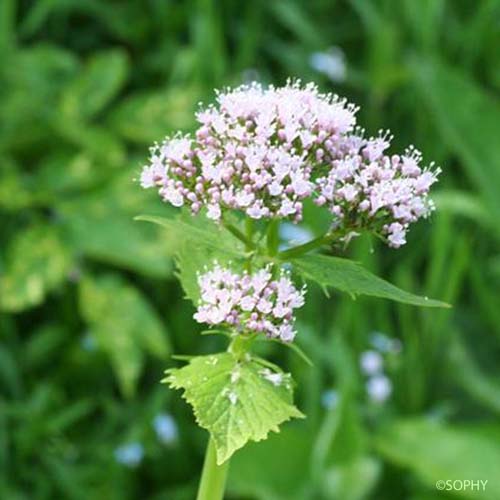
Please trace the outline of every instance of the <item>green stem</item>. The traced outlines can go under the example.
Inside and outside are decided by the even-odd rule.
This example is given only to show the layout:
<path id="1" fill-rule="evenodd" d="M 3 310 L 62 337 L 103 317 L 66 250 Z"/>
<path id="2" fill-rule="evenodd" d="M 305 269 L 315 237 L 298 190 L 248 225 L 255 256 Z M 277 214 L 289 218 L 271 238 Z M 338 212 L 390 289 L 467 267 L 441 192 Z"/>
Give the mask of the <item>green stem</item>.
<path id="1" fill-rule="evenodd" d="M 245 223 L 245 237 L 247 242 L 246 245 L 246 250 L 248 254 L 245 264 L 245 268 L 248 273 L 252 273 L 252 266 L 253 252 L 258 249 L 258 245 L 253 242 L 254 230 L 254 224 L 252 218 L 246 218 Z"/>
<path id="2" fill-rule="evenodd" d="M 212 437 L 209 436 L 200 483 L 196 500 L 222 500 L 224 496 L 225 485 L 229 464 L 229 459 L 220 465 L 217 464 L 216 449 L 215 444 Z M 249 350 L 256 337 L 256 334 L 248 336 L 237 335 L 233 338 L 228 347 L 227 351 L 235 356 L 236 359 L 241 360 Z"/>
<path id="3" fill-rule="evenodd" d="M 279 225 L 280 223 L 278 219 L 273 219 L 268 223 L 267 234 L 267 247 L 269 255 L 273 258 L 278 253 L 279 241 Z"/>
<path id="4" fill-rule="evenodd" d="M 251 250 L 255 249 L 255 244 L 242 233 L 238 228 L 231 224 L 224 222 L 224 227 L 230 232 L 237 238 L 245 244 L 247 250 Z"/>
<path id="5" fill-rule="evenodd" d="M 277 257 L 281 260 L 285 261 L 302 256 L 310 251 L 320 247 L 324 245 L 331 244 L 336 240 L 339 240 L 349 234 L 353 229 L 347 228 L 329 231 L 323 235 L 301 245 L 296 246 L 284 251 L 278 253 Z"/>
<path id="6" fill-rule="evenodd" d="M 217 465 L 216 458 L 216 452 L 215 445 L 212 438 L 210 437 L 207 447 L 205 457 L 202 474 L 196 499 L 199 500 L 223 500 L 229 461 L 228 459 L 222 465 Z"/>
<path id="7" fill-rule="evenodd" d="M 237 334 L 232 340 L 228 347 L 228 352 L 234 355 L 236 359 L 241 360 L 243 359 L 245 355 L 249 350 L 256 337 L 256 333 L 248 336 L 246 335 Z"/>
<path id="8" fill-rule="evenodd" d="M 254 221 L 250 218 L 246 218 L 245 223 L 246 238 L 249 243 L 247 246 L 246 250 L 249 251 L 255 249 L 257 246 L 253 243 L 254 227 Z"/>
<path id="9" fill-rule="evenodd" d="M 306 253 L 323 245 L 329 243 L 332 239 L 332 235 L 328 233 L 322 236 L 321 236 L 303 244 L 278 253 L 278 258 L 281 260 L 287 260 L 301 256 Z"/>

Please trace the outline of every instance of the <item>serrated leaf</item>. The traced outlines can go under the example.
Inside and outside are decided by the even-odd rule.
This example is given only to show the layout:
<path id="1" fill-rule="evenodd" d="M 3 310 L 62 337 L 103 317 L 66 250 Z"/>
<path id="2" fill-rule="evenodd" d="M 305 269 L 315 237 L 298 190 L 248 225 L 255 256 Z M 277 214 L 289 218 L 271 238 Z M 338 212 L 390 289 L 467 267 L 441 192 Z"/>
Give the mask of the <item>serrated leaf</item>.
<path id="1" fill-rule="evenodd" d="M 176 263 L 178 270 L 177 275 L 185 294 L 186 298 L 192 301 L 196 305 L 199 300 L 199 296 L 198 273 L 203 272 L 204 267 L 214 260 L 216 260 L 223 265 L 224 262 L 213 248 L 209 248 L 200 246 L 195 246 L 189 241 L 184 241 L 180 240 L 177 248 L 176 257 Z"/>
<path id="2" fill-rule="evenodd" d="M 72 256 L 70 251 L 64 243 L 55 227 L 41 224 L 19 232 L 8 248 L 7 263 L 4 271 L 0 276 L 0 308 L 6 311 L 17 312 L 42 303 L 48 293 L 64 281 L 72 265 Z"/>
<path id="3" fill-rule="evenodd" d="M 129 396 L 133 395 L 143 365 L 144 351 L 163 359 L 169 354 L 170 348 L 165 329 L 157 314 L 142 294 L 118 275 L 108 275 L 97 278 L 87 277 L 81 281 L 79 293 L 79 302 L 82 315 L 92 329 L 92 333 L 99 346 L 109 356 L 124 395 Z"/>
<path id="4" fill-rule="evenodd" d="M 379 297 L 413 305 L 429 307 L 451 307 L 443 302 L 415 295 L 405 291 L 376 276 L 357 263 L 347 259 L 323 255 L 310 255 L 292 260 L 293 267 L 306 278 L 314 281 L 323 287 L 332 287 L 353 295 L 365 295 Z"/>
<path id="5" fill-rule="evenodd" d="M 128 62 L 126 54 L 122 50 L 113 49 L 96 54 L 89 60 L 79 75 L 64 91 L 61 102 L 61 108 L 65 116 L 83 120 L 91 118 L 115 97 L 126 81 L 128 70 Z"/>
<path id="6" fill-rule="evenodd" d="M 292 382 L 289 374 L 280 374 L 280 383 L 273 382 L 265 375 L 271 373 L 254 360 L 239 360 L 230 353 L 221 353 L 216 355 L 200 356 L 192 359 L 189 364 L 179 369 L 168 370 L 165 382 L 173 388 L 184 390 L 183 398 L 192 406 L 198 424 L 209 431 L 215 443 L 218 465 L 231 457 L 234 452 L 242 447 L 249 441 L 259 441 L 265 439 L 270 431 L 279 432 L 279 425 L 292 418 L 301 418 L 305 416 L 292 404 Z"/>
<path id="7" fill-rule="evenodd" d="M 153 216 L 138 216 L 135 220 L 152 222 L 168 229 L 168 236 L 173 245 L 171 249 L 176 258 L 177 266 L 179 270 L 179 278 L 187 298 L 192 300 L 195 305 L 198 301 L 199 293 L 197 279 L 198 273 L 203 271 L 205 266 L 211 266 L 215 260 L 222 264 L 227 264 L 231 261 L 241 259 L 244 253 L 244 249 L 240 241 L 223 228 L 207 220 L 189 215 L 180 216 L 170 219 Z"/>
<path id="8" fill-rule="evenodd" d="M 209 237 L 211 240 L 213 235 L 217 235 L 218 246 L 205 242 L 204 244 L 198 243 L 194 236 L 191 238 L 184 233 L 184 238 L 178 237 L 177 240 L 179 243 L 176 253 L 176 262 L 178 270 L 178 276 L 187 298 L 191 300 L 194 304 L 198 303 L 199 296 L 198 273 L 202 272 L 207 267 L 211 267 L 215 261 L 224 266 L 229 266 L 243 257 L 243 247 L 240 241 L 233 237 L 233 235 L 217 226 L 216 224 L 205 221 L 199 218 L 195 219 L 185 215 L 184 220 L 194 227 L 205 232 L 209 230 Z M 219 247 L 222 240 L 224 244 L 222 249 Z"/>
<path id="9" fill-rule="evenodd" d="M 208 248 L 211 248 L 229 256 L 237 257 L 241 257 L 243 253 L 239 247 L 239 241 L 234 238 L 230 233 L 223 228 L 207 221 L 202 221 L 202 223 L 194 217 L 184 217 L 168 218 L 156 216 L 141 215 L 134 218 L 136 220 L 150 222 L 166 228 L 169 232 L 186 241 L 190 241 L 193 244 L 198 244 Z"/>
<path id="10" fill-rule="evenodd" d="M 457 428 L 424 419 L 399 420 L 386 427 L 374 442 L 382 455 L 392 463 L 409 468 L 426 484 L 435 489 L 436 481 L 447 480 L 467 479 L 476 481 L 480 480 L 487 481 L 485 489 L 455 489 L 454 494 L 468 498 L 477 498 L 495 500 L 500 498 L 500 480 L 498 474 L 500 467 L 500 447 L 497 442 L 474 431 L 474 427 Z"/>

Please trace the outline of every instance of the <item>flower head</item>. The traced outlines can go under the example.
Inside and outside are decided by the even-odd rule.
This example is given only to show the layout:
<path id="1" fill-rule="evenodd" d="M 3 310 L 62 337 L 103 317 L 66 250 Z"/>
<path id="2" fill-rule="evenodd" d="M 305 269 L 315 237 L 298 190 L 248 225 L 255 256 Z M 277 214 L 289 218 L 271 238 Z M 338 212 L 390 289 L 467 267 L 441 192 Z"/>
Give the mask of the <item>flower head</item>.
<path id="1" fill-rule="evenodd" d="M 204 207 L 209 218 L 219 221 L 226 209 L 240 210 L 253 219 L 278 217 L 296 222 L 302 220 L 303 204 L 307 198 L 330 211 L 336 224 L 345 224 L 350 229 L 369 229 L 385 236 L 390 246 L 398 247 L 405 243 L 405 235 L 409 224 L 428 214 L 434 208 L 428 198 L 429 189 L 436 180 L 438 171 L 420 168 L 421 154 L 414 148 L 407 149 L 403 155 L 386 155 L 392 136 L 382 132 L 376 137 L 366 138 L 356 124 L 356 107 L 335 95 L 320 93 L 314 84 L 303 85 L 296 81 L 283 87 L 264 87 L 255 83 L 217 93 L 217 104 L 200 110 L 196 115 L 199 125 L 194 138 L 177 135 L 152 148 L 150 162 L 143 170 L 140 183 L 145 188 L 157 186 L 162 199 L 178 207 L 187 205 L 195 215 Z"/>
<path id="2" fill-rule="evenodd" d="M 274 279 L 269 267 L 260 270 L 254 274 L 237 274 L 226 268 L 222 267 L 216 263 L 213 269 L 207 271 L 198 278 L 201 295 L 197 310 L 194 317 L 198 322 L 213 325 L 221 325 L 230 327 L 239 332 L 260 332 L 271 338 L 277 338 L 285 342 L 291 342 L 295 336 L 293 311 L 304 304 L 305 289 L 299 290 L 293 284 L 288 273 L 282 270 L 278 279 Z"/>

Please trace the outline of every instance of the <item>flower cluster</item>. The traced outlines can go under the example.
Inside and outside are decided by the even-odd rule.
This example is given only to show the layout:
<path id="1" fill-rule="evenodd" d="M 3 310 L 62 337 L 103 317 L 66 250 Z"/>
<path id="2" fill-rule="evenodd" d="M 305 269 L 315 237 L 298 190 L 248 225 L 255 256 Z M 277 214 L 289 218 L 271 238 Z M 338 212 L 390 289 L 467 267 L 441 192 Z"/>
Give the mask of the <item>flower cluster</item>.
<path id="1" fill-rule="evenodd" d="M 337 225 L 342 224 L 354 232 L 358 229 L 370 229 L 387 236 L 390 245 L 396 247 L 405 243 L 405 234 L 410 223 L 427 214 L 433 208 L 428 198 L 429 187 L 436 181 L 437 172 L 420 168 L 421 154 L 411 147 L 402 155 L 389 156 L 384 153 L 391 143 L 387 133 L 367 140 L 356 126 L 356 108 L 337 96 L 320 93 L 314 84 L 303 86 L 296 82 L 279 88 L 251 84 L 217 94 L 217 105 L 200 110 L 197 114 L 199 125 L 195 138 L 175 136 L 152 148 L 150 162 L 142 171 L 141 183 L 144 188 L 157 187 L 163 199 L 175 206 L 189 206 L 194 215 L 205 207 L 209 218 L 220 221 L 223 209 L 236 209 L 255 219 L 278 217 L 301 221 L 304 199 L 311 198 L 319 205 L 328 207 Z"/>
<path id="2" fill-rule="evenodd" d="M 343 153 L 336 159 L 332 159 L 328 173 L 316 179 L 318 194 L 314 201 L 319 206 L 326 205 L 332 213 L 338 217 L 338 226 L 344 222 L 354 230 L 367 228 L 387 237 L 390 246 L 397 248 L 407 243 L 405 237 L 410 223 L 428 215 L 434 208 L 432 201 L 428 199 L 429 188 L 436 182 L 439 169 L 422 169 L 419 165 L 421 158 L 421 153 L 413 147 L 408 148 L 403 155 L 385 155 L 384 151 L 389 147 L 391 137 L 386 133 L 380 132 L 378 137 L 364 139 L 361 134 L 353 134 L 346 138 L 342 147 Z"/>
<path id="3" fill-rule="evenodd" d="M 278 338 L 284 342 L 291 342 L 295 336 L 293 310 L 303 305 L 305 290 L 297 290 L 287 273 L 282 271 L 278 279 L 274 279 L 269 268 L 261 269 L 253 274 L 237 274 L 226 268 L 222 267 L 216 263 L 212 269 L 199 276 L 198 281 L 200 288 L 201 296 L 197 311 L 193 317 L 199 322 L 208 324 L 228 326 L 240 332 L 260 332 L 271 338 Z"/>

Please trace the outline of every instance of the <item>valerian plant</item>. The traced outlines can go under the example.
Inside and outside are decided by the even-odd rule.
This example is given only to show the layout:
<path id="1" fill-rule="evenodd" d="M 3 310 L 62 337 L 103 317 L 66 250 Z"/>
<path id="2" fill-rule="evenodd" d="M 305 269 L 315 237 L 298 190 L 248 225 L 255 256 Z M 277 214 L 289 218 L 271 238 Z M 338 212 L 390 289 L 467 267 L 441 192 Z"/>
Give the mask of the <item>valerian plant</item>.
<path id="1" fill-rule="evenodd" d="M 281 88 L 253 84 L 219 92 L 216 104 L 200 110 L 196 115 L 199 126 L 194 136 L 175 135 L 152 147 L 149 164 L 143 168 L 140 178 L 141 187 L 158 189 L 161 198 L 175 207 L 186 207 L 178 218 L 169 219 L 142 215 L 139 219 L 158 223 L 168 228 L 177 241 L 179 275 L 185 291 L 197 308 L 193 319 L 229 336 L 228 351 L 190 358 L 185 367 L 167 370 L 164 382 L 184 391 L 183 396 L 192 407 L 198 424 L 210 434 L 198 496 L 199 500 L 222 498 L 228 462 L 233 453 L 250 441 L 263 440 L 288 419 L 305 417 L 293 403 L 293 382 L 290 374 L 252 352 L 252 343 L 260 337 L 291 346 L 296 334 L 294 312 L 304 304 L 307 289 L 299 283 L 310 281 L 350 293 L 377 296 L 415 305 L 441 307 L 447 304 L 408 293 L 373 275 L 355 262 L 317 252 L 337 244 L 345 245 L 363 232 L 370 232 L 394 248 L 404 245 L 410 224 L 430 214 L 434 207 L 428 196 L 431 185 L 436 182 L 439 169 L 421 166 L 421 153 L 411 146 L 402 154 L 387 155 L 391 137 L 386 131 L 368 139 L 356 124 L 356 107 L 337 96 L 320 93 L 315 85 L 292 82 Z M 301 245 L 279 251 L 279 226 L 283 221 L 302 222 L 307 199 L 331 213 L 331 223 L 327 233 Z"/>

